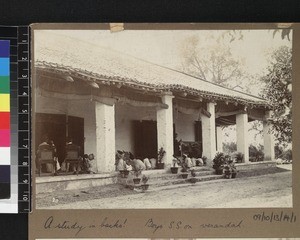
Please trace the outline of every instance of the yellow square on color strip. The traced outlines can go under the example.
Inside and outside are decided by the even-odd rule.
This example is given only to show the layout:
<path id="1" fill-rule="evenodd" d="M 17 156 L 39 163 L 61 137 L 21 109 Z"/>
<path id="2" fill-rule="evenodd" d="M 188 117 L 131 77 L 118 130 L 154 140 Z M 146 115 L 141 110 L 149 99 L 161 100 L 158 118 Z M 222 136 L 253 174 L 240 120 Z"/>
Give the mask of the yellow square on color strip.
<path id="1" fill-rule="evenodd" d="M 10 94 L 0 94 L 0 112 L 9 112 L 10 110 Z"/>

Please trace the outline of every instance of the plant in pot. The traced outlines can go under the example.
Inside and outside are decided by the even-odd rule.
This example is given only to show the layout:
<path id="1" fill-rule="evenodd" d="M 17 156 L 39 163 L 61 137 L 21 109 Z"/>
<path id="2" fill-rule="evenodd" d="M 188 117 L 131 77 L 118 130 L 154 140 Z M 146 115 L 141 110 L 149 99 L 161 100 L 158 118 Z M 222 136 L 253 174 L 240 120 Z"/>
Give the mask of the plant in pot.
<path id="1" fill-rule="evenodd" d="M 182 171 L 181 176 L 184 180 L 185 179 L 188 177 L 188 170 L 185 164 L 183 164 L 182 167 L 181 173 Z"/>
<path id="2" fill-rule="evenodd" d="M 197 182 L 196 173 L 194 169 L 191 170 L 191 176 L 193 176 L 189 179 L 191 183 L 195 184 Z"/>
<path id="3" fill-rule="evenodd" d="M 159 169 L 164 169 L 164 163 L 162 162 L 163 158 L 164 157 L 166 152 L 163 148 L 164 147 L 161 147 L 158 152 L 158 156 L 157 167 Z"/>
<path id="4" fill-rule="evenodd" d="M 174 159 L 173 157 L 173 163 L 171 169 L 171 173 L 173 174 L 177 174 L 178 172 L 178 159 L 174 156 L 173 155 Z"/>
<path id="5" fill-rule="evenodd" d="M 140 169 L 134 169 L 134 176 L 133 180 L 134 184 L 139 184 L 141 180 L 141 178 L 140 178 L 142 170 Z"/>
<path id="6" fill-rule="evenodd" d="M 149 179 L 149 177 L 148 177 L 144 175 L 143 175 L 142 179 L 142 183 L 143 183 L 141 186 L 143 191 L 144 191 L 148 190 L 149 186 L 149 184 L 147 184 L 147 183 Z"/>
<path id="7" fill-rule="evenodd" d="M 224 174 L 225 178 L 230 179 L 232 176 L 231 168 L 227 163 L 224 167 Z"/>
<path id="8" fill-rule="evenodd" d="M 225 178 L 229 179 L 232 178 L 236 178 L 237 172 L 237 170 L 235 166 L 233 161 L 231 159 L 227 161 L 224 167 L 224 172 Z"/>
<path id="9" fill-rule="evenodd" d="M 223 174 L 224 165 L 226 161 L 225 162 L 225 157 L 224 153 L 220 152 L 218 152 L 215 156 L 213 160 L 213 168 L 215 169 L 216 173 L 216 174 L 220 175 Z"/>

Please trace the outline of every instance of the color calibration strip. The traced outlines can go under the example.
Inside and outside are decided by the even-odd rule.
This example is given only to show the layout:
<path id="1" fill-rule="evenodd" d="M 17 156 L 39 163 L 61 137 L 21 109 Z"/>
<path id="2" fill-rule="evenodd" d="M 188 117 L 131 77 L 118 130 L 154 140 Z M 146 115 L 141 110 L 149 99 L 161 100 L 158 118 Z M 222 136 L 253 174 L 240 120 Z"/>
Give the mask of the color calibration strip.
<path id="1" fill-rule="evenodd" d="M 30 145 L 31 141 L 30 112 L 31 109 L 30 104 L 30 81 L 29 83 L 30 75 L 30 45 L 29 26 L 19 26 L 18 29 L 17 47 L 18 45 L 17 61 L 18 69 L 17 67 L 18 97 L 18 171 L 18 187 L 18 212 L 23 213 L 27 213 L 31 211 L 31 174 L 30 151 L 31 147 Z"/>
<path id="2" fill-rule="evenodd" d="M 10 126 L 10 40 L 0 40 L 0 199 L 10 198 L 10 187 L 11 183 L 10 178 L 10 165 L 11 159 L 10 160 L 11 153 L 10 142 L 10 135 L 11 131 Z"/>

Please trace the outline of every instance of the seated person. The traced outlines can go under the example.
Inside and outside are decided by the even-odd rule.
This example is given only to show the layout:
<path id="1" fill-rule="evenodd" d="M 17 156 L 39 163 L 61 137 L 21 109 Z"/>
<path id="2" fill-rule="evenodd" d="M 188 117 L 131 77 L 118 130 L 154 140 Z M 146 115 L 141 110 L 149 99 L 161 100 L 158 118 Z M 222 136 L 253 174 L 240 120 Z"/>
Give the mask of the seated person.
<path id="1" fill-rule="evenodd" d="M 134 159 L 130 161 L 130 165 L 131 165 L 133 170 L 145 170 L 146 168 L 146 167 L 142 160 L 138 159 Z"/>
<path id="2" fill-rule="evenodd" d="M 67 141 L 65 149 L 65 159 L 67 156 L 67 152 L 70 151 L 78 151 L 79 154 L 80 152 L 80 146 L 77 145 L 73 143 L 73 139 L 69 137 L 67 140 Z M 79 164 L 76 170 L 76 166 L 75 162 L 74 164 L 67 164 L 70 166 L 66 166 L 65 160 L 62 165 L 64 165 L 64 167 L 62 167 L 62 170 L 69 171 L 73 171 L 75 173 L 77 169 L 78 173 L 81 169 L 80 165 Z M 78 157 L 80 157 L 79 155 Z"/>
<path id="3" fill-rule="evenodd" d="M 44 137 L 43 135 L 43 141 L 38 147 L 37 153 L 36 155 L 36 159 L 39 160 L 41 156 L 41 151 L 46 150 L 51 150 L 53 153 L 54 160 L 58 161 L 57 160 L 56 153 L 56 149 L 54 144 L 52 140 L 51 142 L 46 134 Z M 45 164 L 46 168 L 46 172 L 49 173 L 53 172 L 53 165 L 49 163 L 47 163 Z M 37 160 L 36 162 L 36 166 L 39 166 L 39 162 Z"/>
<path id="4" fill-rule="evenodd" d="M 146 157 L 143 161 L 145 165 L 147 171 L 148 170 L 152 168 L 152 167 L 149 159 L 147 158 Z"/>
<path id="5" fill-rule="evenodd" d="M 183 154 L 183 158 L 185 166 L 188 168 L 194 167 L 193 166 L 193 164 L 191 158 L 189 158 L 187 154 Z"/>
<path id="6" fill-rule="evenodd" d="M 88 155 L 88 167 L 87 172 L 91 174 L 93 174 L 97 173 L 96 161 L 93 153 L 92 153 Z"/>

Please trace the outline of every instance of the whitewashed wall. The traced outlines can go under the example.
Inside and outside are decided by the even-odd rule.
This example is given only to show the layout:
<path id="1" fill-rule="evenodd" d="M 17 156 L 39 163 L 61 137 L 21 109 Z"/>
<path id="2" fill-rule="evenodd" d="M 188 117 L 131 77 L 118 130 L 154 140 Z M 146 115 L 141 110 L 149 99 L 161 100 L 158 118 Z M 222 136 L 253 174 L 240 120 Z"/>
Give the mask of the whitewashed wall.
<path id="1" fill-rule="evenodd" d="M 134 150 L 134 138 L 132 126 L 132 121 L 135 120 L 151 120 L 156 121 L 156 109 L 152 107 L 133 107 L 129 105 L 124 105 L 117 103 L 116 106 L 116 142 L 116 149 L 119 150 L 131 151 L 132 153 Z"/>

